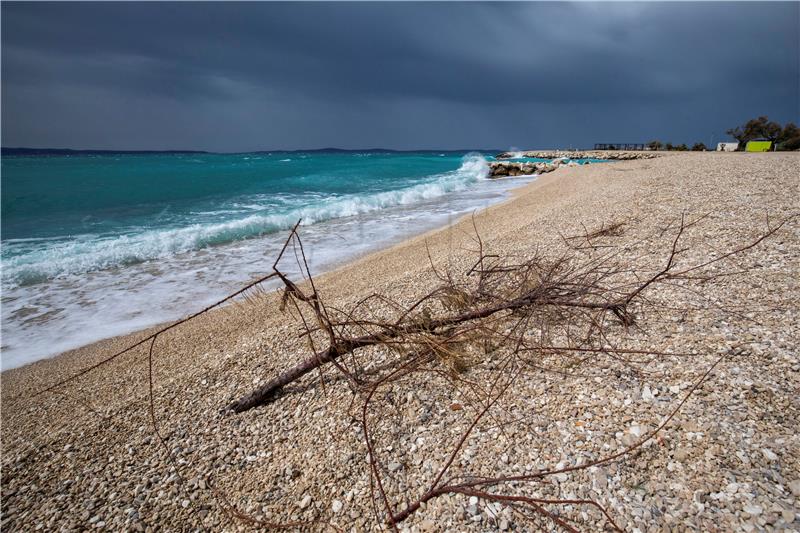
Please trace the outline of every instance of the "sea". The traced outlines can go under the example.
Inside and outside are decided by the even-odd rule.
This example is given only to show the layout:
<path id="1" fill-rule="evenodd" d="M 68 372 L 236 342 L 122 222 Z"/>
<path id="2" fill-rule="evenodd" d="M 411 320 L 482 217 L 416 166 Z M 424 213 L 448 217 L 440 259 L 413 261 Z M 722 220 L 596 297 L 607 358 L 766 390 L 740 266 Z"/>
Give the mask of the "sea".
<path id="1" fill-rule="evenodd" d="M 1 249 L 2 281 L 1 367 L 6 370 L 102 339 L 182 317 L 215 301 L 269 271 L 289 231 L 298 222 L 312 273 L 318 274 L 367 253 L 452 222 L 465 215 L 505 199 L 511 189 L 533 180 L 532 176 L 488 180 L 488 152 L 307 152 L 212 154 L 207 153 L 4 155 L 0 164 L 2 175 Z"/>

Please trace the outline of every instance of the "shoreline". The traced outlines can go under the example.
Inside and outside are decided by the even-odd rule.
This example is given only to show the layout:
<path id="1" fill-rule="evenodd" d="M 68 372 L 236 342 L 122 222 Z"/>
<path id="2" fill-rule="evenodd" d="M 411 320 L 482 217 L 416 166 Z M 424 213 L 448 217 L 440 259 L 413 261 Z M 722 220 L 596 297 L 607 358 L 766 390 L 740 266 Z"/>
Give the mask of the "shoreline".
<path id="1" fill-rule="evenodd" d="M 244 511 L 276 522 L 321 520 L 339 527 L 366 529 L 371 523 L 370 483 L 363 444 L 348 412 L 353 397 L 344 383 L 331 379 L 321 388 L 314 375 L 280 401 L 237 416 L 219 416 L 219 408 L 303 358 L 307 347 L 297 337 L 292 320 L 278 312 L 278 296 L 272 292 L 254 302 L 218 309 L 160 338 L 154 367 L 156 414 L 186 471 L 187 486 L 177 485 L 171 464 L 149 428 L 146 352 L 131 353 L 65 387 L 62 395 L 28 396 L 156 329 L 115 337 L 2 373 L 4 526 L 16 529 L 63 526 L 72 531 L 103 521 L 111 529 L 171 527 L 240 528 L 219 507 L 207 487 L 212 483 Z M 645 316 L 641 326 L 653 332 L 641 341 L 672 352 L 694 352 L 693 358 L 661 358 L 637 375 L 613 360 L 602 381 L 541 373 L 525 381 L 523 398 L 549 400 L 509 443 L 503 435 L 490 436 L 497 452 L 465 463 L 480 472 L 504 453 L 513 458 L 508 468 L 529 464 L 539 469 L 574 460 L 579 450 L 615 449 L 636 427 L 653 427 L 675 404 L 673 389 L 683 391 L 719 352 L 746 342 L 748 354 L 723 363 L 698 398 L 691 398 L 659 443 L 646 447 L 638 457 L 590 473 L 567 476 L 547 490 L 599 499 L 626 529 L 656 525 L 735 530 L 743 524 L 790 527 L 800 481 L 800 442 L 796 433 L 800 407 L 789 395 L 800 379 L 800 362 L 795 351 L 798 328 L 800 229 L 793 221 L 774 239 L 735 262 L 743 274 L 708 285 L 712 301 L 758 302 L 758 326 L 742 318 L 748 309 L 725 315 L 712 307 L 687 312 L 685 317 Z M 774 222 L 798 212 L 800 154 L 692 154 L 557 170 L 511 191 L 511 197 L 473 215 L 484 245 L 508 257 L 562 254 L 565 237 L 620 220 L 627 225 L 619 243 L 622 256 L 657 269 L 670 238 L 657 235 L 684 214 L 695 217 L 711 213 L 686 239 L 694 247 L 686 260 L 696 263 L 718 251 L 733 249 L 762 232 L 766 211 Z M 325 302 L 343 308 L 375 291 L 406 303 L 438 284 L 428 262 L 428 251 L 436 268 L 468 269 L 475 254 L 473 219 L 469 214 L 450 225 L 418 235 L 314 277 Z M 433 501 L 403 524 L 424 530 L 429 520 L 443 529 L 483 530 L 491 521 L 487 514 L 469 515 L 467 498 L 450 498 Z M 420 437 L 436 441 L 432 424 L 459 428 L 459 412 L 446 407 L 459 398 L 447 396 L 442 409 L 428 407 L 431 420 L 400 434 L 395 445 Z M 417 465 L 410 456 L 401 469 L 415 495 Z M 590 414 L 591 435 L 575 423 L 571 413 Z M 675 305 L 684 298 L 669 291 L 655 295 Z M 413 393 L 423 397 L 440 393 L 430 384 Z M 602 519 L 591 515 L 588 530 L 601 528 Z M 743 452 L 747 461 L 729 457 L 726 448 Z M 404 411 L 423 409 L 416 399 L 403 406 Z M 320 436 L 332 445 L 319 447 Z"/>
<path id="2" fill-rule="evenodd" d="M 358 263 L 371 257 L 386 253 L 391 253 L 395 248 L 399 249 L 408 246 L 412 246 L 440 232 L 446 232 L 470 218 L 475 214 L 479 214 L 492 209 L 500 208 L 504 205 L 512 202 L 521 195 L 529 193 L 528 188 L 534 185 L 546 177 L 551 178 L 557 178 L 564 174 L 552 175 L 553 169 L 538 175 L 527 175 L 505 176 L 490 178 L 494 180 L 505 179 L 527 178 L 531 181 L 505 191 L 505 198 L 486 207 L 474 210 L 473 213 L 459 215 L 452 222 L 408 236 L 402 237 L 376 249 L 363 252 L 351 258 L 335 261 L 328 265 L 325 270 L 315 275 L 315 280 L 321 279 L 327 276 L 336 274 L 345 269 L 357 267 Z M 172 320 L 162 321 L 146 327 L 135 329 L 125 333 L 101 338 L 16 367 L 0 370 L 0 375 L 23 369 L 27 367 L 67 356 L 105 344 L 109 342 L 123 340 L 131 340 L 148 334 L 180 320 L 200 309 L 196 309 Z M 236 302 L 216 309 L 212 312 L 220 311 Z M 269 294 L 275 293 L 275 289 L 268 289 Z M 302 225 L 299 232 L 302 239 Z M 247 284 L 243 282 L 240 286 Z"/>
<path id="3" fill-rule="evenodd" d="M 459 208 L 439 222 L 432 220 L 423 220 L 418 225 L 400 229 L 385 242 L 372 243 L 354 251 L 342 258 L 324 259 L 317 265 L 311 265 L 317 276 L 336 271 L 372 254 L 387 250 L 415 238 L 445 229 L 460 222 L 464 218 L 470 216 L 470 212 L 465 208 Z M 122 337 L 134 336 L 142 332 L 151 331 L 180 320 L 214 302 L 214 298 L 194 308 L 185 309 L 180 315 L 143 324 L 133 324 L 124 331 L 100 337 L 93 335 L 84 335 L 95 339 L 82 342 L 78 341 L 74 345 L 9 368 L 3 367 L 1 373 L 21 368 L 45 360 L 56 358 L 72 352 L 82 350 L 101 342 Z M 504 183 L 504 188 L 495 194 L 501 195 L 499 199 L 487 199 L 483 207 L 474 207 L 472 213 L 507 202 L 513 198 L 514 191 L 525 186 L 535 180 L 538 176 L 515 176 L 521 183 Z M 352 216 L 321 221 L 310 226 L 311 231 L 327 225 L 336 224 L 342 221 L 363 215 Z M 221 292 L 217 286 L 208 288 L 220 294 L 220 298 L 227 294 L 236 290 L 250 281 L 246 279 Z M 262 237 L 282 244 L 282 237 L 288 234 L 288 229 Z M 415 205 L 402 206 L 393 206 L 387 209 L 401 212 L 421 208 Z M 449 196 L 479 191 L 468 191 L 449 192 Z M 449 200 L 448 195 L 435 200 L 444 204 Z M 130 313 L 139 314 L 145 309 L 130 309 Z M 265 265 L 271 264 L 273 257 L 266 257 Z M 367 226 L 371 221 L 365 220 L 359 223 Z M 305 226 L 301 226 L 300 233 L 302 238 Z M 252 279 L 256 278 L 262 273 L 256 273 Z M 233 249 L 228 253 L 236 253 Z M 233 244 L 229 243 L 219 248 Z M 270 287 L 269 292 L 275 290 Z"/>

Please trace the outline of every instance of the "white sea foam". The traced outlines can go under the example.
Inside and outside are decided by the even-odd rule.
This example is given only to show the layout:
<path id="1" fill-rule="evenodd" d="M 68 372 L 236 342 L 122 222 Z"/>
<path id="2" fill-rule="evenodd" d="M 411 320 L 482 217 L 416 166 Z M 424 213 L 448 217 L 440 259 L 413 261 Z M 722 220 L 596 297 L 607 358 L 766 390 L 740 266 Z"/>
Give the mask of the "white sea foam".
<path id="1" fill-rule="evenodd" d="M 146 232 L 111 238 L 94 235 L 62 242 L 49 251 L 14 265 L 17 276 L 27 269 L 28 275 L 38 273 L 42 279 L 32 279 L 22 285 L 10 278 L 10 269 L 4 268 L 3 311 L 3 369 L 11 368 L 110 336 L 121 334 L 186 315 L 238 288 L 241 284 L 265 272 L 278 253 L 285 237 L 285 231 L 265 232 L 271 228 L 287 228 L 303 215 L 306 225 L 301 231 L 312 271 L 321 272 L 341 262 L 409 236 L 452 222 L 454 218 L 502 199 L 509 189 L 527 180 L 518 178 L 499 181 L 486 179 L 487 165 L 481 156 L 466 157 L 458 170 L 434 176 L 427 182 L 403 189 L 356 197 L 317 198 L 312 204 L 271 216 L 256 213 L 234 221 Z M 206 246 L 219 241 L 222 245 Z"/>
<path id="2" fill-rule="evenodd" d="M 449 193 L 465 190 L 471 184 L 488 176 L 488 166 L 483 157 L 477 154 L 466 155 L 458 170 L 430 177 L 430 181 L 402 189 L 364 195 L 351 195 L 321 198 L 308 204 L 269 214 L 254 214 L 222 222 L 192 225 L 183 227 L 152 230 L 112 236 L 84 235 L 64 241 L 52 243 L 45 247 L 36 247 L 26 253 L 4 258 L 3 288 L 21 284 L 29 284 L 65 275 L 71 275 L 128 265 L 150 260 L 163 259 L 173 255 L 271 233 L 290 228 L 300 219 L 305 226 L 332 219 L 354 216 L 392 207 L 409 205 L 443 196 Z M 264 208 L 256 204 L 243 204 L 242 207 L 255 210 Z"/>

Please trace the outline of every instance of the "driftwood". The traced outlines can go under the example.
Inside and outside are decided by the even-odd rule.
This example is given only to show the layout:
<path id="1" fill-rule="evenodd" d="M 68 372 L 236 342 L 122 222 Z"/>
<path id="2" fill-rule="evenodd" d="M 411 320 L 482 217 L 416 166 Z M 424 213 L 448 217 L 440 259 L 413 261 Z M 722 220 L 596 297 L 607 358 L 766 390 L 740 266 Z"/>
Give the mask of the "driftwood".
<path id="1" fill-rule="evenodd" d="M 326 333 L 331 341 L 326 349 L 316 353 L 247 395 L 229 404 L 226 409 L 238 413 L 248 410 L 273 400 L 283 387 L 312 371 L 360 348 L 383 344 L 399 338 L 423 334 L 435 335 L 444 329 L 461 327 L 468 331 L 473 327 L 470 323 L 501 313 L 533 313 L 540 309 L 581 310 L 613 314 L 625 327 L 633 325 L 633 314 L 629 312 L 629 306 L 645 289 L 657 282 L 680 278 L 699 267 L 675 271 L 675 260 L 680 251 L 678 245 L 687 224 L 682 220 L 663 269 L 636 285 L 626 288 L 604 285 L 604 281 L 622 272 L 591 263 L 590 268 L 564 271 L 568 261 L 564 258 L 550 264 L 545 264 L 537 258 L 515 265 L 495 265 L 484 268 L 486 262 L 497 257 L 484 254 L 481 243 L 480 257 L 475 265 L 467 274 L 480 276 L 471 293 L 454 286 L 453 279 L 440 276 L 445 285 L 422 298 L 414 307 L 454 294 L 461 299 L 460 312 L 433 319 L 420 320 L 411 314 L 412 309 L 404 309 L 396 322 L 376 323 L 376 332 L 356 337 L 348 337 L 337 334 L 337 330 L 353 325 L 347 322 L 335 323 L 319 305 L 319 295 L 311 282 L 312 293 L 307 295 L 282 274 L 278 273 L 285 285 L 286 296 L 310 304 L 315 314 L 314 319 Z M 494 283 L 496 293 L 498 285 L 506 290 L 508 282 L 528 284 L 532 272 L 540 273 L 535 284 L 510 296 L 487 292 L 487 286 Z M 602 236 L 619 236 L 624 223 L 618 222 L 591 232 L 585 230 L 585 236 L 569 237 L 564 240 L 580 238 L 588 242 Z M 780 228 L 781 224 L 766 233 L 757 240 L 711 262 L 715 262 L 753 247 Z M 464 332 L 452 330 L 447 333 L 453 339 Z M 350 372 L 345 371 L 351 383 L 356 380 Z M 304 267 L 310 279 L 307 263 Z"/>
<path id="2" fill-rule="evenodd" d="M 285 386 L 316 370 L 331 364 L 352 388 L 367 454 L 375 520 L 395 528 L 426 504 L 445 494 L 460 494 L 506 505 L 519 517 L 545 527 L 576 531 L 575 518 L 553 511 L 566 505 L 593 509 L 610 529 L 621 530 L 607 509 L 595 500 L 584 498 L 553 498 L 533 496 L 519 490 L 527 484 L 623 459 L 656 437 L 728 354 L 721 354 L 699 377 L 677 405 L 657 427 L 621 451 L 579 465 L 551 468 L 527 475 L 476 475 L 454 472 L 456 459 L 469 439 L 510 397 L 527 369 L 569 373 L 569 366 L 547 367 L 554 357 L 576 366 L 604 355 L 624 365 L 634 365 L 636 359 L 676 355 L 615 345 L 611 340 L 612 331 L 638 327 L 637 314 L 649 306 L 644 294 L 658 284 L 677 282 L 705 282 L 723 273 L 704 274 L 704 268 L 751 249 L 780 229 L 788 220 L 770 227 L 756 240 L 700 264 L 679 266 L 684 231 L 703 220 L 704 216 L 688 222 L 683 217 L 675 227 L 664 229 L 675 233 L 661 267 L 650 273 L 636 272 L 630 265 L 619 264 L 612 245 L 601 240 L 619 236 L 624 224 L 618 222 L 563 241 L 579 243 L 560 258 L 527 257 L 516 261 L 487 252 L 476 229 L 476 263 L 462 274 L 437 270 L 431 259 L 431 269 L 440 285 L 411 304 L 396 301 L 375 293 L 343 310 L 326 305 L 315 287 L 296 226 L 291 231 L 270 273 L 213 305 L 165 328 L 88 368 L 38 393 L 51 391 L 137 347 L 149 345 L 150 411 L 153 426 L 168 454 L 170 450 L 160 436 L 153 406 L 152 368 L 155 343 L 159 335 L 231 300 L 249 295 L 269 279 L 282 283 L 282 308 L 291 311 L 309 345 L 309 357 L 222 409 L 227 413 L 240 413 L 278 399 Z M 425 486 L 405 488 L 395 485 L 377 441 L 389 437 L 388 422 L 372 413 L 377 405 L 404 391 L 404 379 L 437 379 L 470 392 L 474 414 L 456 440 L 451 443 L 443 464 Z M 291 527 L 299 525 L 266 523 L 245 515 L 212 488 L 223 510 L 233 518 L 263 527 Z M 302 289 L 282 271 L 279 264 L 290 247 L 307 282 Z M 387 348 L 390 355 L 367 371 L 376 348 Z M 372 311 L 372 304 L 381 304 L 383 312 Z"/>

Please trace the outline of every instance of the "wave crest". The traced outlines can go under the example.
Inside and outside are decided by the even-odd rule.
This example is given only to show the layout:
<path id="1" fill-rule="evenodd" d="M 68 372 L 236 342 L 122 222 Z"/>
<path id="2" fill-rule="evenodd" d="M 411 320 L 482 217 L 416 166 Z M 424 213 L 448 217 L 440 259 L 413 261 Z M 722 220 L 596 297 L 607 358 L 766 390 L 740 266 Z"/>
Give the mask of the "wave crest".
<path id="1" fill-rule="evenodd" d="M 453 192 L 462 191 L 478 180 L 487 179 L 489 171 L 487 162 L 481 154 L 472 153 L 464 156 L 458 170 L 431 176 L 424 182 L 405 188 L 363 195 L 330 196 L 305 205 L 298 205 L 273 214 L 255 214 L 222 222 L 189 225 L 184 227 L 155 229 L 114 236 L 84 235 L 68 240 L 53 240 L 19 254 L 3 258 L 3 286 L 29 285 L 62 276 L 113 268 L 153 260 L 288 229 L 301 219 L 303 225 L 310 225 L 332 219 L 359 215 L 373 211 L 431 200 Z M 15 246 L 24 243 L 5 243 L 6 251 Z"/>

